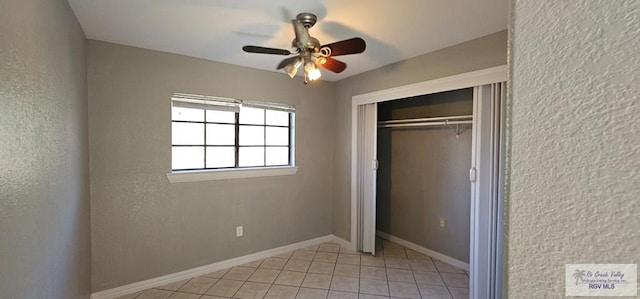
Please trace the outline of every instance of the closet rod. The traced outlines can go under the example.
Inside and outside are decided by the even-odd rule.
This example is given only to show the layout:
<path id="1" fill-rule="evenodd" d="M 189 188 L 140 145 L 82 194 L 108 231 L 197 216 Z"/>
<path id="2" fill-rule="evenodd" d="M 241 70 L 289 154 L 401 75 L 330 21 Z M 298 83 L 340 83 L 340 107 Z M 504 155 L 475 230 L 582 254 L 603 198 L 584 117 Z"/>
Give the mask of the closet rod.
<path id="1" fill-rule="evenodd" d="M 421 127 L 434 126 L 457 125 L 472 124 L 472 120 L 456 121 L 448 121 L 444 120 L 446 121 L 433 122 L 435 121 L 426 122 L 406 123 L 399 123 L 383 124 L 382 125 L 380 121 L 377 127 L 379 128 L 383 128 L 406 127 Z"/>
<path id="2" fill-rule="evenodd" d="M 424 122 L 445 121 L 450 120 L 448 121 L 455 120 L 463 120 L 472 119 L 474 115 L 466 115 L 462 116 L 451 116 L 443 117 L 421 118 L 409 119 L 397 120 L 379 121 L 378 124 L 394 124 L 405 123 Z"/>

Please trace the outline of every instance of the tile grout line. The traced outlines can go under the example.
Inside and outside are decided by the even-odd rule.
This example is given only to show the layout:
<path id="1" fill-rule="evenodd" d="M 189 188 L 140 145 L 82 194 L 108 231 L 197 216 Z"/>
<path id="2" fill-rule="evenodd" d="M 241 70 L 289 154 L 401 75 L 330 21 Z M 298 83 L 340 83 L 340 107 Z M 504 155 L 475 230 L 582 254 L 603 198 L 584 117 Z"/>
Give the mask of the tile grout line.
<path id="1" fill-rule="evenodd" d="M 384 243 L 382 249 L 383 253 L 383 257 L 385 260 L 385 272 L 387 284 L 388 292 L 388 296 L 390 299 L 391 295 L 391 290 L 389 282 L 389 275 L 387 270 L 388 270 L 386 263 L 386 254 L 384 252 Z"/>
<path id="2" fill-rule="evenodd" d="M 252 272 L 247 278 L 247 280 L 243 281 L 242 286 L 241 284 L 240 288 L 238 288 L 234 294 L 234 295 L 231 296 L 231 298 L 235 297 L 240 290 L 246 283 L 251 276 L 252 275 L 254 274 L 257 269 L 256 267 Z"/>
<path id="3" fill-rule="evenodd" d="M 324 244 L 338 244 L 331 242 L 325 242 L 314 246 L 316 250 L 309 250 L 309 248 L 304 248 L 291 251 L 288 257 L 276 256 L 268 257 L 261 261 L 254 267 L 248 267 L 240 265 L 226 269 L 226 272 L 218 278 L 209 277 L 204 275 L 188 279 L 179 285 L 176 290 L 162 289 L 155 287 L 143 291 L 131 298 L 140 298 L 147 290 L 154 289 L 170 293 L 169 298 L 179 293 L 184 294 L 200 295 L 200 299 L 210 295 L 206 294 L 234 268 L 246 268 L 251 269 L 246 279 L 242 280 L 228 279 L 229 280 L 243 282 L 240 286 L 234 293 L 232 297 L 237 296 L 242 288 L 246 287 L 252 276 L 256 274 L 260 269 L 269 270 L 275 270 L 279 271 L 271 283 L 263 283 L 268 286 L 262 298 L 265 298 L 273 288 L 277 286 L 294 287 L 296 286 L 280 285 L 275 283 L 285 271 L 303 274 L 301 283 L 296 289 L 294 296 L 302 295 L 300 294 L 302 288 L 326 291 L 324 298 L 327 299 L 332 291 L 340 293 L 345 293 L 358 295 L 369 294 L 367 293 L 361 293 L 361 284 L 363 269 L 364 266 L 362 261 L 365 254 L 361 253 L 355 253 L 359 262 L 358 264 L 344 263 L 339 263 L 340 253 L 342 246 L 338 246 L 338 251 L 334 253 L 333 248 L 323 247 Z M 310 273 L 312 263 L 313 264 L 318 253 L 336 254 L 336 258 L 330 263 L 333 267 L 330 273 L 329 285 L 326 289 L 315 287 L 303 287 L 304 281 Z M 383 245 L 380 249 L 386 283 L 388 289 L 387 296 L 392 296 L 390 287 L 391 281 L 389 277 L 389 269 L 398 270 L 399 273 L 403 272 L 404 268 L 387 267 L 387 258 L 395 258 L 405 260 L 408 264 L 408 270 L 410 274 L 410 284 L 414 286 L 418 292 L 417 296 L 423 297 L 422 292 L 418 286 L 415 270 L 419 273 L 422 269 L 417 265 L 418 268 L 414 269 L 411 264 L 414 259 L 409 258 L 406 248 L 398 244 L 398 248 L 402 254 L 398 257 L 386 257 Z M 340 264 L 348 268 L 355 266 L 357 267 L 356 288 L 355 292 L 347 291 L 331 290 L 336 278 L 341 277 L 354 278 L 350 275 L 337 275 L 337 268 Z M 286 265 L 293 261 L 299 261 L 292 258 L 297 250 L 313 252 L 312 260 L 299 260 L 309 263 L 305 271 L 291 270 L 285 270 Z M 200 294 L 190 292 L 180 291 L 180 289 L 198 277 L 215 280 L 215 281 L 204 293 Z M 276 258 L 284 260 L 283 267 L 278 269 L 266 268 L 259 268 L 268 258 Z M 428 260 L 434 263 L 435 271 L 429 271 L 425 270 L 425 272 L 436 272 L 441 280 L 449 295 L 453 298 L 453 293 L 450 287 L 444 280 L 443 274 L 431 257 L 426 256 Z M 466 278 L 469 279 L 470 275 L 463 271 Z M 421 258 L 415 258 L 416 262 L 422 260 Z M 396 248 L 387 246 L 387 250 Z M 352 254 L 345 252 L 344 256 Z M 345 270 L 347 274 L 352 270 Z M 448 273 L 458 273 L 456 272 L 445 272 Z M 374 265 L 369 267 L 378 267 Z M 324 250 L 320 250 L 321 246 Z"/>

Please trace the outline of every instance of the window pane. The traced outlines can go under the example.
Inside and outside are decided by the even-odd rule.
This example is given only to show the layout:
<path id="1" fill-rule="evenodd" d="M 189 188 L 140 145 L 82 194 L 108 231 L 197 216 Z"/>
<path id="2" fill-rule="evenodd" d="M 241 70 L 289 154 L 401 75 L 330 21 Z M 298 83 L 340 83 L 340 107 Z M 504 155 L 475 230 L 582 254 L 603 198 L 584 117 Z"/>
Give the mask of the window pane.
<path id="1" fill-rule="evenodd" d="M 240 114 L 240 118 L 239 120 L 241 124 L 256 124 L 260 125 L 264 124 L 264 114 L 265 110 L 264 109 L 245 107 L 241 107 Z"/>
<path id="2" fill-rule="evenodd" d="M 266 147 L 266 166 L 275 165 L 289 165 L 289 147 Z"/>
<path id="3" fill-rule="evenodd" d="M 235 123 L 235 112 L 222 111 L 212 110 L 207 110 L 206 112 L 206 116 L 207 122 L 211 122 L 230 123 Z"/>
<path id="4" fill-rule="evenodd" d="M 207 155 L 206 160 L 206 164 L 207 168 L 211 168 L 234 167 L 235 165 L 235 147 L 207 147 L 206 152 Z"/>
<path id="5" fill-rule="evenodd" d="M 264 145 L 264 131 L 265 127 L 261 126 L 240 126 L 239 130 L 239 141 L 240 145 Z"/>
<path id="6" fill-rule="evenodd" d="M 190 147 L 172 146 L 172 169 L 199 169 L 204 168 L 204 147 Z"/>
<path id="7" fill-rule="evenodd" d="M 267 127 L 266 130 L 266 145 L 288 145 L 289 143 L 289 129 L 287 128 L 273 127 Z"/>
<path id="8" fill-rule="evenodd" d="M 235 125 L 207 124 L 206 141 L 208 145 L 235 145 Z"/>
<path id="9" fill-rule="evenodd" d="M 239 150 L 239 166 L 241 167 L 260 166 L 264 166 L 264 147 L 240 147 Z"/>
<path id="10" fill-rule="evenodd" d="M 200 109 L 185 108 L 179 107 L 172 107 L 172 120 L 193 121 L 204 121 L 204 110 Z"/>
<path id="11" fill-rule="evenodd" d="M 269 125 L 288 126 L 289 124 L 289 114 L 290 113 L 281 111 L 267 110 L 266 113 L 266 124 Z"/>
<path id="12" fill-rule="evenodd" d="M 182 123 L 172 122 L 172 145 L 204 145 L 204 124 L 192 123 Z"/>

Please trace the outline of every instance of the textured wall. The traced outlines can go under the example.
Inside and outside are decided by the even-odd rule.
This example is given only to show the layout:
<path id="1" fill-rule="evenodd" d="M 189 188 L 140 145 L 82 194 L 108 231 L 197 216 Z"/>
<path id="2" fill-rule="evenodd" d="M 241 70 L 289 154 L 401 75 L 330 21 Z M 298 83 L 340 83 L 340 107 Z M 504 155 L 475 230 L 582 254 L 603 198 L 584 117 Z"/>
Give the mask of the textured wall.
<path id="1" fill-rule="evenodd" d="M 436 51 L 339 81 L 337 85 L 337 90 L 335 110 L 334 166 L 332 227 L 333 233 L 345 239 L 350 240 L 350 205 L 351 129 L 351 96 L 405 85 L 507 64 L 507 31 L 502 31 L 490 35 L 447 48 Z"/>
<path id="2" fill-rule="evenodd" d="M 0 0 L 0 112 L 0 253 L 0 298 L 88 298 L 90 293 L 90 253 L 87 114 L 85 37 L 66 0 Z"/>
<path id="3" fill-rule="evenodd" d="M 509 104 L 510 140 L 509 193 L 507 199 L 507 289 L 510 298 L 529 298 L 560 297 L 564 295 L 564 269 L 566 263 L 640 263 L 640 132 L 640 2 L 636 0 L 601 1 L 533 1 L 515 0 L 512 5 L 511 48 L 511 76 Z"/>
<path id="4" fill-rule="evenodd" d="M 471 184 L 468 178 L 468 173 L 471 166 L 471 126 L 461 126 L 462 132 L 458 137 L 446 126 L 415 128 L 378 128 L 378 138 L 377 153 L 379 164 L 377 175 L 377 229 L 435 251 L 465 262 L 469 263 L 470 198 Z M 420 96 L 402 100 L 384 102 L 378 105 L 378 120 L 404 119 L 460 115 L 471 115 L 473 111 L 473 88 Z M 439 222 L 443 218 L 446 222 L 445 228 L 440 228 Z"/>
<path id="5" fill-rule="evenodd" d="M 306 85 L 298 78 L 293 80 L 284 74 L 255 70 L 176 55 L 94 41 L 90 41 L 88 63 L 92 209 L 93 289 L 98 291 L 288 244 L 330 234 L 331 230 L 333 107 L 333 84 L 322 82 Z M 288 176 L 170 184 L 165 175 L 171 168 L 171 146 L 170 97 L 173 92 L 181 92 L 296 104 L 296 160 L 299 170 L 296 175 Z M 244 225 L 244 238 L 235 238 L 235 228 Z"/>

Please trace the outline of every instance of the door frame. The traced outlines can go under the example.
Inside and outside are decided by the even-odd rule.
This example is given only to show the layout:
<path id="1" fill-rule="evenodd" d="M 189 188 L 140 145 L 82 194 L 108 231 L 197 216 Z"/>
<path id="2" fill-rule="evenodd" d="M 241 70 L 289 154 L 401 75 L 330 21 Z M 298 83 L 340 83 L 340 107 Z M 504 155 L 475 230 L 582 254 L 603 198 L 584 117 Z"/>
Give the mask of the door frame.
<path id="1" fill-rule="evenodd" d="M 352 102 L 351 109 L 352 115 L 351 138 L 351 219 L 350 241 L 352 249 L 356 249 L 356 241 L 358 228 L 358 207 L 357 203 L 358 177 L 357 153 L 358 119 L 358 106 L 366 104 L 383 102 L 411 97 L 479 86 L 507 81 L 507 64 L 489 68 L 431 80 L 416 83 L 393 88 L 352 96 Z M 471 241 L 470 248 L 470 257 L 477 251 L 478 245 L 475 241 Z M 473 221 L 471 221 L 470 235 L 482 228 L 476 228 Z M 471 205 L 471 217 L 478 217 L 479 211 L 475 210 L 473 205 Z M 471 289 L 475 284 L 471 284 L 470 289 L 470 293 L 474 293 Z M 474 122 L 477 116 L 474 108 Z M 472 235 L 471 240 L 476 240 Z M 471 266 L 471 271 L 475 268 Z"/>

